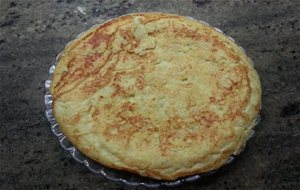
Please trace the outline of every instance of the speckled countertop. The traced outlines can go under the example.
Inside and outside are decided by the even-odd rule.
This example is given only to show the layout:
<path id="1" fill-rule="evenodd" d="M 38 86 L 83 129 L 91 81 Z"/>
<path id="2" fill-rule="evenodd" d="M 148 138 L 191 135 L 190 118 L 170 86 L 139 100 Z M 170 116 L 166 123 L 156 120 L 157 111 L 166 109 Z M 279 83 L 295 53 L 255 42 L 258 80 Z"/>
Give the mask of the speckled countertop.
<path id="1" fill-rule="evenodd" d="M 261 123 L 257 126 L 255 137 L 250 140 L 245 151 L 233 164 L 214 175 L 198 182 L 181 186 L 173 189 L 278 189 L 300 189 L 300 36 L 300 0 L 271 0 L 267 1 L 253 0 L 230 0 L 226 1 L 208 0 L 195 0 L 191 1 L 177 0 L 144 1 L 136 0 L 110 1 L 102 0 L 84 2 L 80 0 L 41 0 L 37 1 L 29 0 L 0 0 L 0 126 L 0 190 L 21 189 L 63 189 L 67 190 L 96 189 L 132 189 L 127 187 L 111 182 L 92 173 L 83 166 L 74 161 L 67 152 L 63 151 L 56 138 L 51 132 L 47 121 L 44 115 L 44 103 L 43 99 L 44 83 L 50 66 L 63 47 L 78 34 L 95 24 L 126 13 L 144 11 L 158 11 L 176 13 L 189 16 L 206 21 L 219 28 L 232 37 L 245 49 L 253 60 L 260 76 L 263 88 L 263 106 Z M 140 186 L 135 189 L 146 189 Z"/>

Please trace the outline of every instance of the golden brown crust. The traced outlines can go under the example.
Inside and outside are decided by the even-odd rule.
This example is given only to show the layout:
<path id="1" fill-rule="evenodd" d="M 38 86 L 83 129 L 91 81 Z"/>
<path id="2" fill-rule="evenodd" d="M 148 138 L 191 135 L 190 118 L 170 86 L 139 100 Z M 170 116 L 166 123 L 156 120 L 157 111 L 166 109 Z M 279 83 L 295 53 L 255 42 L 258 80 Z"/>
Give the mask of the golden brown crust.
<path id="1" fill-rule="evenodd" d="M 258 114 L 261 98 L 261 89 L 258 76 L 250 61 L 241 49 L 225 36 L 206 25 L 185 17 L 171 14 L 153 13 L 140 13 L 120 17 L 93 28 L 86 32 L 66 47 L 59 59 L 58 64 L 53 76 L 51 87 L 54 114 L 63 132 L 72 143 L 86 155 L 102 164 L 113 168 L 130 171 L 153 178 L 171 180 L 185 176 L 217 169 L 224 164 L 231 154 L 238 154 L 244 145 L 253 127 L 253 121 Z"/>

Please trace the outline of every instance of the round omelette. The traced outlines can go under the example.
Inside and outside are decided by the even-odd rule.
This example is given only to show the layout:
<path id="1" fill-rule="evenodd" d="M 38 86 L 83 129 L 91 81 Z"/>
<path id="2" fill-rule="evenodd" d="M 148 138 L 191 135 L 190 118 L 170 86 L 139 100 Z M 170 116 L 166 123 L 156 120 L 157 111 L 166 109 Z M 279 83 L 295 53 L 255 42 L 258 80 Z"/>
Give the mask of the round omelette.
<path id="1" fill-rule="evenodd" d="M 173 180 L 182 177 L 217 169 L 226 163 L 230 156 L 238 154 L 245 144 L 254 126 L 254 122 L 259 112 L 261 100 L 261 90 L 259 78 L 251 62 L 242 49 L 227 37 L 208 25 L 186 17 L 171 14 L 155 13 L 142 13 L 122 16 L 92 28 L 78 37 L 68 45 L 59 57 L 57 65 L 52 77 L 51 88 L 54 115 L 62 131 L 66 136 L 79 150 L 92 159 L 108 167 L 132 172 L 155 179 Z"/>

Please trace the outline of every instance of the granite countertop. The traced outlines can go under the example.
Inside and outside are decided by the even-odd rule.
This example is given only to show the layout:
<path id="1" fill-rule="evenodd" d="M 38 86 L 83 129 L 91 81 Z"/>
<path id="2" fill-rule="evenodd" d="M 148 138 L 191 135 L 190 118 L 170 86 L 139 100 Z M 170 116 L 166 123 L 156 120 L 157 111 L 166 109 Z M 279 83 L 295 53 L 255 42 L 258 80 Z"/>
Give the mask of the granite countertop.
<path id="1" fill-rule="evenodd" d="M 284 189 L 300 189 L 300 49 L 300 0 L 271 0 L 267 1 L 259 0 L 193 0 L 188 1 L 180 0 L 159 0 L 154 1 L 136 0 L 109 1 L 105 0 L 82 1 L 78 0 L 41 0 L 37 1 L 29 0 L 0 0 L 0 71 L 1 75 L 0 90 L 0 190 L 21 189 L 63 189 L 67 190 L 96 189 L 132 189 L 109 181 L 90 172 L 87 168 L 73 160 L 68 153 L 61 148 L 56 138 L 50 130 L 49 124 L 44 115 L 44 82 L 47 77 L 49 68 L 54 62 L 56 56 L 70 40 L 74 39 L 76 35 L 95 24 L 123 14 L 142 11 L 158 11 L 174 13 L 191 16 L 206 21 L 236 39 L 237 43 L 244 47 L 254 62 L 261 79 L 263 90 L 262 120 L 256 129 L 255 137 L 250 140 L 246 149 L 233 164 L 214 175 L 194 183 L 184 185 L 174 189 Z M 146 189 L 141 186 L 134 189 Z"/>

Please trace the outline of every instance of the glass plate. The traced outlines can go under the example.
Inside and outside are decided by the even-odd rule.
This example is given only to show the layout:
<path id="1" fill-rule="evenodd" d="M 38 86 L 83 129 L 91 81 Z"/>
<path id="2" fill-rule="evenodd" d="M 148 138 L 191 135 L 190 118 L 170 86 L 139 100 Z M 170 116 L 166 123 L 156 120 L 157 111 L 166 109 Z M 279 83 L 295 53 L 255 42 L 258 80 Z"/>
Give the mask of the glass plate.
<path id="1" fill-rule="evenodd" d="M 94 161 L 83 154 L 70 142 L 60 130 L 52 111 L 52 97 L 50 91 L 51 78 L 52 76 L 61 53 L 59 53 L 54 64 L 50 67 L 48 79 L 45 82 L 45 94 L 44 98 L 46 109 L 45 114 L 47 118 L 51 125 L 51 129 L 54 135 L 57 137 L 62 148 L 70 153 L 73 158 L 78 162 L 85 165 L 89 170 L 106 178 L 112 181 L 125 184 L 131 186 L 145 186 L 151 188 L 156 188 L 164 186 L 167 187 L 172 187 L 180 185 L 184 183 L 197 181 L 198 180 L 205 176 L 213 175 L 217 170 L 213 170 L 208 172 L 190 176 L 171 181 L 161 180 L 157 180 L 145 177 L 140 176 L 140 175 L 124 171 L 117 170 L 106 167 Z M 236 155 L 232 155 L 222 167 L 223 167 L 231 163 L 235 159 Z M 254 128 L 260 120 L 260 115 L 253 122 Z M 220 29 L 212 27 L 220 33 L 224 34 Z M 235 42 L 231 37 L 227 36 L 231 41 Z M 252 133 L 249 138 L 254 135 L 254 130 L 252 130 Z M 198 21 L 200 22 L 209 25 L 209 24 L 203 21 Z M 98 24 L 90 28 L 100 26 Z M 82 33 L 76 37 L 76 39 L 80 37 Z M 248 57 L 252 65 L 253 63 L 249 57 Z M 72 41 L 65 45 L 68 46 Z M 191 16 L 187 18 L 193 19 Z M 240 47 L 244 52 L 244 49 Z"/>

